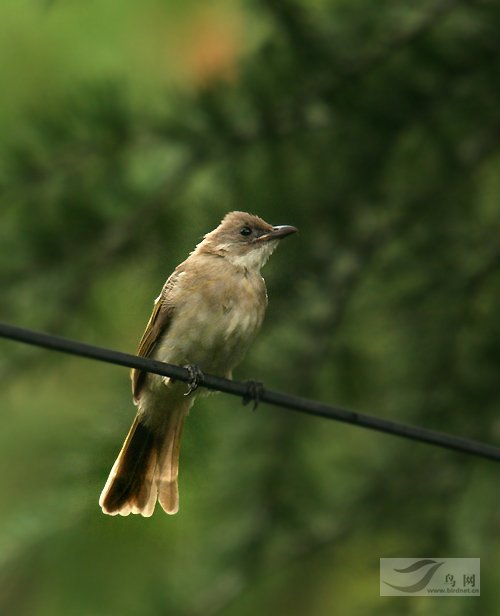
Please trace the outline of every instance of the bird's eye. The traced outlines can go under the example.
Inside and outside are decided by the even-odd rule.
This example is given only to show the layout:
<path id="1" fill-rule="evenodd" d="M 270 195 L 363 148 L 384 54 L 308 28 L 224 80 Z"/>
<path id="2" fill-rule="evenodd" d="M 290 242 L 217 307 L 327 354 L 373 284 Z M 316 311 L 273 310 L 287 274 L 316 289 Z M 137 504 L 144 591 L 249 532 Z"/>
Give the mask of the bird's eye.
<path id="1" fill-rule="evenodd" d="M 247 236 L 251 235 L 252 231 L 250 227 L 246 226 L 245 226 L 240 230 L 240 234 L 243 236 Z"/>

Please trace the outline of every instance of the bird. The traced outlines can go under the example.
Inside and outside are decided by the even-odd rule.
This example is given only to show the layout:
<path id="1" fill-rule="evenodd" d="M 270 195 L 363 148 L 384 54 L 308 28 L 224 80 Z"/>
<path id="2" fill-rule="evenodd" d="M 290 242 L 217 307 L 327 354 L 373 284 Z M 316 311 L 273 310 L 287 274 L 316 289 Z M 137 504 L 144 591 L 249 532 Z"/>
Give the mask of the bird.
<path id="1" fill-rule="evenodd" d="M 184 262 L 178 265 L 165 283 L 160 294 L 155 301 L 152 313 L 138 347 L 138 355 L 187 367 L 192 378 L 189 384 L 134 368 L 131 372 L 133 400 L 139 409 L 99 499 L 99 503 L 104 514 L 125 516 L 131 513 L 148 517 L 153 514 L 157 500 L 166 514 L 176 514 L 179 508 L 178 478 L 180 443 L 184 422 L 195 399 L 204 389 L 196 386 L 200 371 L 231 379 L 233 369 L 242 359 L 262 323 L 268 302 L 266 286 L 260 271 L 282 239 L 298 230 L 292 225 L 272 226 L 256 215 L 238 211 L 228 213 L 214 230 L 206 234 Z"/>

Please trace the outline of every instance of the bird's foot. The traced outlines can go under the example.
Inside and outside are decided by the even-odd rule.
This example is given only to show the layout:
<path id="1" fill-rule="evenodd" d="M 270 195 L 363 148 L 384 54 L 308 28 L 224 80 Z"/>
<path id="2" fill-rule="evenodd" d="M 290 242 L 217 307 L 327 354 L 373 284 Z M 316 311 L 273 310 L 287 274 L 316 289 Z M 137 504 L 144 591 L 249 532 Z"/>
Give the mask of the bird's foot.
<path id="1" fill-rule="evenodd" d="M 253 401 L 253 410 L 255 411 L 261 399 L 264 392 L 264 384 L 259 381 L 246 381 L 246 390 L 242 401 L 243 405 L 247 405 Z"/>
<path id="2" fill-rule="evenodd" d="M 195 390 L 197 390 L 204 376 L 200 368 L 195 364 L 188 364 L 183 367 L 188 371 L 189 375 L 189 379 L 187 382 L 188 387 L 188 391 L 183 395 L 187 396 L 191 395 Z"/>

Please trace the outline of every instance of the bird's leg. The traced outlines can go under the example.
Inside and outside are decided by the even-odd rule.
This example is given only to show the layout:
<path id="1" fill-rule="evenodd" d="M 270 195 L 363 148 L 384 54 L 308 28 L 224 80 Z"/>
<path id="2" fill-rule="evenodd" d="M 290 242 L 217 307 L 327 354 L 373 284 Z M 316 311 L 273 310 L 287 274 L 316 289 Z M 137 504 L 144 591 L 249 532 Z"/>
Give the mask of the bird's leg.
<path id="1" fill-rule="evenodd" d="M 183 395 L 188 396 L 194 392 L 199 386 L 202 380 L 204 375 L 200 368 L 195 364 L 188 364 L 183 367 L 188 371 L 189 375 L 189 380 L 187 381 L 188 387 L 188 391 Z"/>
<path id="2" fill-rule="evenodd" d="M 243 405 L 246 405 L 253 401 L 253 410 L 255 411 L 259 403 L 264 392 L 264 384 L 259 381 L 254 381 L 250 380 L 245 382 L 246 387 L 246 391 L 242 398 Z"/>

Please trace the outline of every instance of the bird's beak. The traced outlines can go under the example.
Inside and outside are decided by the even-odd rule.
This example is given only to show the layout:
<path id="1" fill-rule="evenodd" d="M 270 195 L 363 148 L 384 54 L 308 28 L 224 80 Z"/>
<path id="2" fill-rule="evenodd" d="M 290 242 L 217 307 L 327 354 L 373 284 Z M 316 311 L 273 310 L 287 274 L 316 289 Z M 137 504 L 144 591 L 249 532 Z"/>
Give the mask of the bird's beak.
<path id="1" fill-rule="evenodd" d="M 296 227 L 288 225 L 283 225 L 279 226 L 276 226 L 269 232 L 263 235 L 258 238 L 260 241 L 264 241 L 281 239 L 289 235 L 298 231 Z"/>

